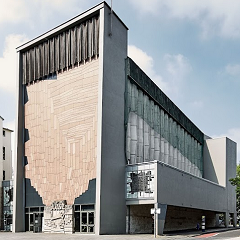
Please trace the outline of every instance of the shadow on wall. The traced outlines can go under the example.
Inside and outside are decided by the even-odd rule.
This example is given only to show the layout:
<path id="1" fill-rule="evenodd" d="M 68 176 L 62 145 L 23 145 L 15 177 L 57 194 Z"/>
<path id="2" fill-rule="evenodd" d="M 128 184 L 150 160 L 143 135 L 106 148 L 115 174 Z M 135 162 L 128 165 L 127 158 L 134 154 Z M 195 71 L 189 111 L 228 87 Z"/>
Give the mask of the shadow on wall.
<path id="1" fill-rule="evenodd" d="M 196 229 L 197 225 L 197 224 L 201 227 L 202 220 L 202 216 L 205 216 L 206 222 L 206 228 L 210 228 L 217 227 L 216 222 L 216 212 L 210 211 L 206 211 L 199 209 L 181 207 L 175 206 L 170 206 L 169 204 L 167 211 L 164 230 L 165 234 L 167 232 L 183 230 L 187 230 Z"/>

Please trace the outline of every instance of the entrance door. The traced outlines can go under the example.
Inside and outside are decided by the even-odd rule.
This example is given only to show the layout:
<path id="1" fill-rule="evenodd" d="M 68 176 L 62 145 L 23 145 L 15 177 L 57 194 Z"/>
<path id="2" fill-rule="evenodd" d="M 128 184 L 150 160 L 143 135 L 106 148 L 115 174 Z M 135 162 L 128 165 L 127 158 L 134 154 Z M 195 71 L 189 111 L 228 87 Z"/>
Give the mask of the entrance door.
<path id="1" fill-rule="evenodd" d="M 92 233 L 94 233 L 94 212 L 90 212 L 86 211 L 88 212 L 81 212 L 81 222 L 80 220 L 81 226 L 81 232 Z"/>
<path id="2" fill-rule="evenodd" d="M 37 232 L 42 231 L 42 222 L 44 207 L 30 207 L 26 208 L 25 209 L 25 231 Z"/>
<path id="3" fill-rule="evenodd" d="M 34 221 L 33 226 L 33 232 L 38 233 L 36 232 L 41 232 L 42 230 L 42 214 L 40 213 L 34 213 L 33 216 Z"/>

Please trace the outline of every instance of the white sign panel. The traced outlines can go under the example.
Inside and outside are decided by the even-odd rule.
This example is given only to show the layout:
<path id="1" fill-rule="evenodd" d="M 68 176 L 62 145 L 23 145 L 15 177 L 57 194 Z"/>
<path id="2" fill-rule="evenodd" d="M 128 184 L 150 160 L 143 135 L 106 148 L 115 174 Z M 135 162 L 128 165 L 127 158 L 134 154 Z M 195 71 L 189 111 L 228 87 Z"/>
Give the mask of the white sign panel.
<path id="1" fill-rule="evenodd" d="M 151 214 L 154 214 L 155 212 L 155 208 L 152 208 L 151 210 Z"/>
<path id="2" fill-rule="evenodd" d="M 160 214 L 161 213 L 161 209 L 159 208 L 152 208 L 151 210 L 151 214 Z"/>
<path id="3" fill-rule="evenodd" d="M 159 208 L 156 209 L 156 214 L 160 214 L 161 213 L 161 209 Z"/>

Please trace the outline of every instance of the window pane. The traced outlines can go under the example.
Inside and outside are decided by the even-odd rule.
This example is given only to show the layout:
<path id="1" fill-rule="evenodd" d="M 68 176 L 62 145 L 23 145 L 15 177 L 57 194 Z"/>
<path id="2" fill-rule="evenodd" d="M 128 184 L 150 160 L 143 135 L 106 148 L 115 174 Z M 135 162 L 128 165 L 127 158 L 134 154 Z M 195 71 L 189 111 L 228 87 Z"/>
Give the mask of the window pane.
<path id="1" fill-rule="evenodd" d="M 75 205 L 75 211 L 80 211 L 80 205 Z"/>
<path id="2" fill-rule="evenodd" d="M 39 212 L 39 208 L 37 207 L 33 208 L 30 208 L 30 212 Z"/>
<path id="3" fill-rule="evenodd" d="M 80 213 L 79 212 L 75 212 L 74 216 L 75 218 L 75 232 L 80 232 Z"/>
<path id="4" fill-rule="evenodd" d="M 81 232 L 87 232 L 87 226 L 82 226 L 81 228 Z"/>
<path id="5" fill-rule="evenodd" d="M 89 210 L 93 210 L 94 209 L 94 205 L 81 205 L 81 210 L 84 211 Z"/>
<path id="6" fill-rule="evenodd" d="M 88 232 L 94 232 L 94 227 L 93 226 L 89 226 L 88 228 Z"/>
<path id="7" fill-rule="evenodd" d="M 30 214 L 30 224 L 33 224 L 33 214 Z"/>
<path id="8" fill-rule="evenodd" d="M 89 223 L 87 224 L 94 224 L 94 212 L 89 212 Z"/>
<path id="9" fill-rule="evenodd" d="M 29 231 L 29 216 L 27 213 L 25 216 L 25 231 Z"/>
<path id="10" fill-rule="evenodd" d="M 83 212 L 82 215 L 82 220 L 81 218 L 82 224 L 87 224 L 87 213 Z"/>

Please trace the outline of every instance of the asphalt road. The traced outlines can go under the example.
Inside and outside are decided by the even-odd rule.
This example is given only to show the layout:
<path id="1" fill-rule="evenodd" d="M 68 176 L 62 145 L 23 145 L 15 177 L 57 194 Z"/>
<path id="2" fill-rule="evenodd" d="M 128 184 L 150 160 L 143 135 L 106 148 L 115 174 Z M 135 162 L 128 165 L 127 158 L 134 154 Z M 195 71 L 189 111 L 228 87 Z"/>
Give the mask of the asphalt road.
<path id="1" fill-rule="evenodd" d="M 207 235 L 209 234 L 202 235 L 198 237 L 194 237 L 197 239 L 197 238 L 199 239 L 203 238 L 202 239 L 206 238 L 215 240 L 220 239 L 218 240 L 229 239 L 240 240 L 240 229 L 237 230 L 227 231 L 226 232 L 212 233 L 212 235 Z"/>

